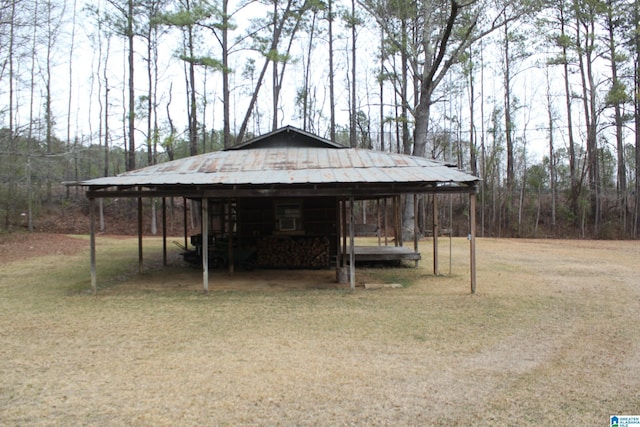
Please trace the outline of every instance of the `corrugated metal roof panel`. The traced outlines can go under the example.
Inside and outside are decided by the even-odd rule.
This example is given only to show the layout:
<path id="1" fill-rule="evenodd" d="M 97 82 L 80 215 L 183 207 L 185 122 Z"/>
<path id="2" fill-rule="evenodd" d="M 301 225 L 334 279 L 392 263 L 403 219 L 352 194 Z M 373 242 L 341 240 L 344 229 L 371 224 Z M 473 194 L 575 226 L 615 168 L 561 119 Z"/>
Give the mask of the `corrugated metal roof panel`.
<path id="1" fill-rule="evenodd" d="M 291 184 L 362 183 L 420 182 L 478 182 L 478 178 L 437 161 L 405 155 L 358 149 L 344 149 L 285 147 L 279 148 L 251 149 L 215 152 L 173 161 L 136 170 L 114 177 L 100 178 L 83 182 L 87 186 L 167 185 L 184 184 Z"/>

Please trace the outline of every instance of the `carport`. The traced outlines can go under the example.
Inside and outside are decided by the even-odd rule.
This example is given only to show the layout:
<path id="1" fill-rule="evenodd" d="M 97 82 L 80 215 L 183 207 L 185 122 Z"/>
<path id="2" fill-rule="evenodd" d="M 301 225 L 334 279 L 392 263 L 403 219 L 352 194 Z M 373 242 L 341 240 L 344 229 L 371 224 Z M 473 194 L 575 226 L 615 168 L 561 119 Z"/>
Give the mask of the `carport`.
<path id="1" fill-rule="evenodd" d="M 202 220 L 201 237 L 203 288 L 208 291 L 210 239 L 205 237 L 215 231 L 227 234 L 229 269 L 233 273 L 234 246 L 266 245 L 265 254 L 285 241 L 287 247 L 303 247 L 313 239 L 327 241 L 318 256 L 327 263 L 335 262 L 338 276 L 346 272 L 351 289 L 355 289 L 355 263 L 359 257 L 394 257 L 419 261 L 418 235 L 414 233 L 413 248 L 404 246 L 401 235 L 401 197 L 413 197 L 413 207 L 417 210 L 417 194 L 468 193 L 470 200 L 470 221 L 469 225 L 471 293 L 476 290 L 475 257 L 475 209 L 478 178 L 445 163 L 413 156 L 362 149 L 347 148 L 291 126 L 287 126 L 224 151 L 212 152 L 151 166 L 118 175 L 84 181 L 90 206 L 91 285 L 95 293 L 97 288 L 95 233 L 95 200 L 101 198 L 134 198 L 138 200 L 139 263 L 142 264 L 142 198 L 162 198 L 163 234 L 166 260 L 166 198 L 176 197 L 198 201 Z M 389 202 L 393 212 L 394 246 L 365 249 L 359 249 L 354 242 L 354 203 L 359 200 L 374 200 L 385 205 Z M 434 272 L 437 272 L 437 219 L 434 214 Z"/>

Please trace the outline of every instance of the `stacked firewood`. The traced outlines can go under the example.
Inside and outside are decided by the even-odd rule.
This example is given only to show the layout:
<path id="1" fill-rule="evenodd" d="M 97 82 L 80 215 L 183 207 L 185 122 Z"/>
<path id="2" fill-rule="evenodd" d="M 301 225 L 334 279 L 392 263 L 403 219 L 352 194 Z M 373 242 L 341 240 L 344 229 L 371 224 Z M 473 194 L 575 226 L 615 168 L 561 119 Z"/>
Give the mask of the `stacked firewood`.
<path id="1" fill-rule="evenodd" d="M 267 237 L 258 241 L 257 250 L 257 262 L 259 266 L 267 268 L 324 268 L 329 266 L 330 257 L 329 252 L 329 241 L 327 237 Z"/>

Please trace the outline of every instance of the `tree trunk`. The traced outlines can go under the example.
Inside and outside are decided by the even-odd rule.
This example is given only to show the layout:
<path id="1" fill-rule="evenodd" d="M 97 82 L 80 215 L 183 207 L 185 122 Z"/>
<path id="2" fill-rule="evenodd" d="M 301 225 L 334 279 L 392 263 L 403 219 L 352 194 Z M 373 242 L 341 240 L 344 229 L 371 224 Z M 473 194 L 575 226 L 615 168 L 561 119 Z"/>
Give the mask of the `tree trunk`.
<path id="1" fill-rule="evenodd" d="M 380 36 L 380 58 L 379 93 L 380 99 L 379 116 L 379 120 L 380 124 L 379 127 L 380 133 L 379 137 L 380 145 L 380 149 L 383 153 L 385 150 L 385 146 L 384 125 L 385 121 L 384 112 L 384 74 L 385 70 L 384 63 L 386 55 L 384 46 L 385 40 L 385 34 L 383 29 L 381 27 Z"/>
<path id="2" fill-rule="evenodd" d="M 302 118 L 303 130 L 308 131 L 312 128 L 311 123 L 311 119 L 312 115 L 310 110 L 312 104 L 310 100 L 310 79 L 311 61 L 313 50 L 313 44 L 315 40 L 316 22 L 317 12 L 314 8 L 312 21 L 310 27 L 310 31 L 306 54 L 306 63 L 303 57 L 304 69 L 304 77 L 302 93 Z"/>
<path id="3" fill-rule="evenodd" d="M 128 123 L 128 140 L 129 145 L 127 166 L 127 170 L 133 170 L 136 168 L 135 149 L 135 98 L 134 73 L 135 54 L 134 47 L 133 14 L 133 0 L 128 0 L 127 28 L 128 50 L 128 63 L 129 73 L 128 78 L 129 100 Z"/>
<path id="4" fill-rule="evenodd" d="M 222 17 L 223 21 L 222 38 L 222 56 L 223 68 L 222 72 L 223 84 L 223 146 L 225 149 L 230 148 L 231 144 L 230 119 L 230 96 L 229 79 L 230 71 L 228 62 L 229 60 L 229 42 L 228 37 L 229 25 L 228 4 L 228 0 L 222 0 Z"/>
<path id="5" fill-rule="evenodd" d="M 579 21 L 576 28 L 577 42 L 580 51 L 578 56 L 580 73 L 582 84 L 583 107 L 587 134 L 586 138 L 587 144 L 587 170 L 589 181 L 591 215 L 593 219 L 595 236 L 599 235 L 599 224 L 600 216 L 598 187 L 599 179 L 599 171 L 597 147 L 597 129 L 596 94 L 592 68 L 593 64 L 594 46 L 595 37 L 593 28 L 594 24 L 593 20 L 584 22 Z M 581 26 L 584 31 L 584 46 L 582 41 Z"/>
<path id="6" fill-rule="evenodd" d="M 469 141 L 470 163 L 470 168 L 473 175 L 478 176 L 477 155 L 477 134 L 475 126 L 475 93 L 474 58 L 473 48 L 470 45 L 469 50 L 469 70 L 468 74 L 469 94 Z"/>
<path id="7" fill-rule="evenodd" d="M 503 65 L 504 78 L 503 82 L 504 86 L 504 97 L 503 99 L 504 105 L 505 137 L 507 153 L 506 178 L 506 195 L 507 197 L 505 205 L 506 210 L 505 217 L 505 227 L 509 230 L 514 204 L 515 178 L 513 128 L 513 123 L 511 115 L 511 66 L 510 43 L 510 36 L 508 26 L 506 23 L 504 29 L 504 41 L 503 46 L 504 50 Z"/>
<path id="8" fill-rule="evenodd" d="M 637 239 L 640 232 L 640 34 L 638 30 L 640 19 L 640 1 L 636 0 L 634 10 L 634 21 L 636 24 L 636 28 L 634 40 L 634 50 L 633 54 L 634 60 L 634 115 L 635 137 L 635 202 L 633 232 L 633 237 Z"/>
<path id="9" fill-rule="evenodd" d="M 617 156 L 617 195 L 619 210 L 619 215 L 622 222 L 623 229 L 623 233 L 626 234 L 627 207 L 627 186 L 625 157 L 623 133 L 623 122 L 621 105 L 625 100 L 626 96 L 621 92 L 622 84 L 618 78 L 618 54 L 615 41 L 614 29 L 613 5 L 611 0 L 608 3 L 606 21 L 608 32 L 608 44 L 611 68 L 612 86 L 609 97 L 609 102 L 613 103 Z"/>
<path id="10" fill-rule="evenodd" d="M 485 90 L 484 67 L 484 48 L 482 40 L 480 42 L 480 91 L 480 116 L 481 130 L 480 134 L 481 141 L 480 145 L 481 163 L 481 168 L 482 174 L 479 176 L 483 179 L 480 182 L 481 208 L 481 237 L 485 237 L 485 222 L 486 200 L 486 182 L 487 176 L 486 149 L 485 120 L 484 97 Z"/>
<path id="11" fill-rule="evenodd" d="M 289 57 L 295 36 L 300 26 L 302 17 L 298 17 L 294 26 L 290 33 L 287 47 L 285 51 L 284 59 L 282 62 L 282 68 L 279 72 L 277 66 L 279 62 L 278 60 L 273 61 L 274 70 L 276 70 L 274 76 L 275 78 L 273 91 L 274 95 L 274 113 L 273 130 L 276 130 L 279 126 L 280 121 L 279 120 L 278 114 L 280 95 L 283 85 L 285 71 L 288 61 L 287 57 Z M 288 19 L 288 17 L 283 17 L 283 19 Z"/>
<path id="12" fill-rule="evenodd" d="M 336 125 L 335 118 L 335 105 L 334 72 L 334 66 L 333 59 L 334 55 L 333 36 L 333 0 L 328 0 L 327 7 L 328 11 L 329 35 L 328 33 L 329 41 L 329 81 L 330 103 L 330 140 L 335 143 L 336 137 L 335 129 Z"/>
<path id="13" fill-rule="evenodd" d="M 278 84 L 278 68 L 279 62 L 275 57 L 272 61 L 272 123 L 271 130 L 274 131 L 278 128 L 278 103 L 280 92 L 280 88 Z M 277 10 L 278 2 L 274 0 L 273 7 L 273 20 L 272 24 L 274 33 L 277 27 L 278 12 Z M 277 54 L 277 43 L 275 48 L 272 52 Z"/>
<path id="14" fill-rule="evenodd" d="M 244 139 L 247 127 L 257 101 L 259 92 L 261 87 L 270 62 L 272 61 L 272 56 L 277 54 L 277 50 L 281 36 L 292 6 L 292 1 L 289 0 L 285 10 L 281 18 L 274 27 L 269 52 L 265 52 L 265 61 L 259 76 L 256 82 L 251 99 L 244 118 L 238 133 L 237 142 L 241 143 Z"/>
<path id="15" fill-rule="evenodd" d="M 193 156 L 198 154 L 197 104 L 195 84 L 195 65 L 192 60 L 188 62 L 188 80 L 189 104 L 189 111 L 188 115 L 189 121 L 189 139 L 190 155 Z M 188 27 L 188 43 L 189 57 L 194 59 L 194 46 L 193 29 L 190 24 Z"/>
<path id="16" fill-rule="evenodd" d="M 8 179 L 6 197 L 4 225 L 5 230 L 10 230 L 11 226 L 12 216 L 15 209 L 15 196 L 16 190 L 15 175 L 12 170 L 15 161 L 14 115 L 15 79 L 16 77 L 14 72 L 16 32 L 15 11 L 16 13 L 16 1 L 12 1 L 11 6 L 9 26 L 8 66 L 9 94 L 9 121 L 8 144 L 9 152 L 6 164 Z"/>
<path id="17" fill-rule="evenodd" d="M 151 29 L 149 29 L 147 42 L 147 86 L 147 127 L 146 131 L 147 161 L 147 165 L 153 165 L 152 142 L 152 126 L 153 120 L 152 116 L 153 110 L 153 78 L 152 45 Z"/>
<path id="18" fill-rule="evenodd" d="M 403 47 L 401 50 L 401 76 L 402 80 L 401 87 L 401 127 L 402 145 L 404 154 L 411 154 L 411 140 L 409 130 L 409 106 L 408 102 L 409 82 L 408 74 L 409 68 L 409 60 L 407 51 L 408 47 L 408 32 L 406 19 L 402 19 L 401 24 L 401 42 Z M 422 155 L 423 156 L 427 155 L 425 150 Z M 407 206 L 407 209 L 412 208 L 411 206 Z M 426 132 L 425 134 L 425 141 L 426 139 Z"/>
<path id="19" fill-rule="evenodd" d="M 562 57 L 563 75 L 565 98 L 567 125 L 567 129 L 569 166 L 570 184 L 569 205 L 569 209 L 577 221 L 578 215 L 578 200 L 580 196 L 581 188 L 581 184 L 578 180 L 576 160 L 575 145 L 573 130 L 572 115 L 572 95 L 569 82 L 570 76 L 567 44 L 562 42 Z M 565 40 L 567 36 L 565 31 L 566 25 L 564 14 L 564 7 L 565 3 L 563 2 L 560 8 L 561 39 Z"/>
<path id="20" fill-rule="evenodd" d="M 34 114 L 35 103 L 34 102 L 35 92 L 37 89 L 35 79 L 37 71 L 36 64 L 38 48 L 38 36 L 39 24 L 38 20 L 39 14 L 39 1 L 37 0 L 34 3 L 33 20 L 32 24 L 33 28 L 31 48 L 31 68 L 30 85 L 29 120 L 28 131 L 27 135 L 30 140 L 33 136 L 33 126 L 36 121 Z M 10 30 L 10 43 L 9 48 L 12 49 L 11 42 L 12 44 L 12 30 Z M 13 24 L 13 18 L 12 20 L 12 26 Z"/>
<path id="21" fill-rule="evenodd" d="M 356 113 L 357 115 L 356 106 L 356 28 L 355 5 L 355 0 L 351 0 L 351 40 L 352 44 L 351 53 L 351 91 L 350 120 L 350 144 L 351 148 L 357 147 L 356 122 Z"/>
<path id="22" fill-rule="evenodd" d="M 109 175 L 109 154 L 110 150 L 109 143 L 109 93 L 108 72 L 109 52 L 110 43 L 108 40 L 106 51 L 103 70 L 104 85 L 104 152 L 103 175 L 105 177 Z"/>
<path id="23" fill-rule="evenodd" d="M 554 124 L 553 103 L 551 92 L 549 70 L 547 66 L 546 73 L 546 80 L 547 86 L 546 95 L 549 132 L 549 178 L 551 197 L 551 203 L 552 207 L 551 212 L 552 217 L 551 220 L 551 226 L 554 230 L 556 226 L 556 164 L 554 142 L 554 134 L 555 128 Z M 536 223 L 536 230 L 537 230 L 539 215 L 539 211 L 538 213 Z M 538 203 L 538 211 L 540 208 L 540 200 Z M 539 189 L 539 198 L 540 196 L 540 187 Z"/>
<path id="24" fill-rule="evenodd" d="M 70 151 L 71 141 L 71 112 L 73 93 L 73 56 L 75 45 L 76 14 L 77 8 L 77 0 L 73 0 L 71 30 L 69 52 L 68 60 L 69 64 L 68 73 L 69 73 L 68 88 L 67 112 L 66 135 L 67 151 Z M 68 170 L 67 172 L 67 179 L 70 178 Z"/>

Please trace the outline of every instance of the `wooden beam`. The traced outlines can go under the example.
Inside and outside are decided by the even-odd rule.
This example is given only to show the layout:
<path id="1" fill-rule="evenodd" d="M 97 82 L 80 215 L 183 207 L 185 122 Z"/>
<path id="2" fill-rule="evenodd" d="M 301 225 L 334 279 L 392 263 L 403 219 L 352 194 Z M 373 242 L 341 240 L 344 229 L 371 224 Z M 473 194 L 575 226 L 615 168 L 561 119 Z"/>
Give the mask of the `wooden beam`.
<path id="1" fill-rule="evenodd" d="M 471 293 L 474 294 L 476 293 L 476 194 L 472 193 L 470 196 L 470 232 L 469 236 L 470 242 L 470 271 Z"/>
<path id="2" fill-rule="evenodd" d="M 383 246 L 359 246 L 355 245 L 355 262 L 362 261 L 393 261 L 402 260 L 415 261 L 421 259 L 421 255 L 411 249 L 405 247 Z"/>
<path id="3" fill-rule="evenodd" d="M 208 293 L 209 289 L 208 266 L 208 257 L 209 253 L 208 236 L 209 231 L 208 226 L 209 224 L 208 199 L 203 197 L 202 202 L 202 217 L 201 221 L 202 243 L 202 255 L 203 277 L 203 282 L 204 292 Z"/>
<path id="4" fill-rule="evenodd" d="M 127 198 L 150 197 L 183 197 L 199 199 L 203 197 L 214 199 L 236 198 L 289 197 L 353 197 L 359 200 L 366 199 L 373 199 L 379 197 L 391 197 L 401 194 L 426 193 L 454 193 L 467 194 L 476 191 L 475 184 L 467 186 L 445 187 L 435 185 L 436 183 L 420 184 L 390 185 L 384 186 L 376 185 L 355 187 L 351 186 L 327 187 L 266 188 L 231 188 L 227 186 L 222 186 L 215 188 L 203 188 L 196 185 L 190 186 L 180 186 L 160 185 L 142 190 L 138 189 L 91 189 L 87 190 L 87 198 Z"/>

